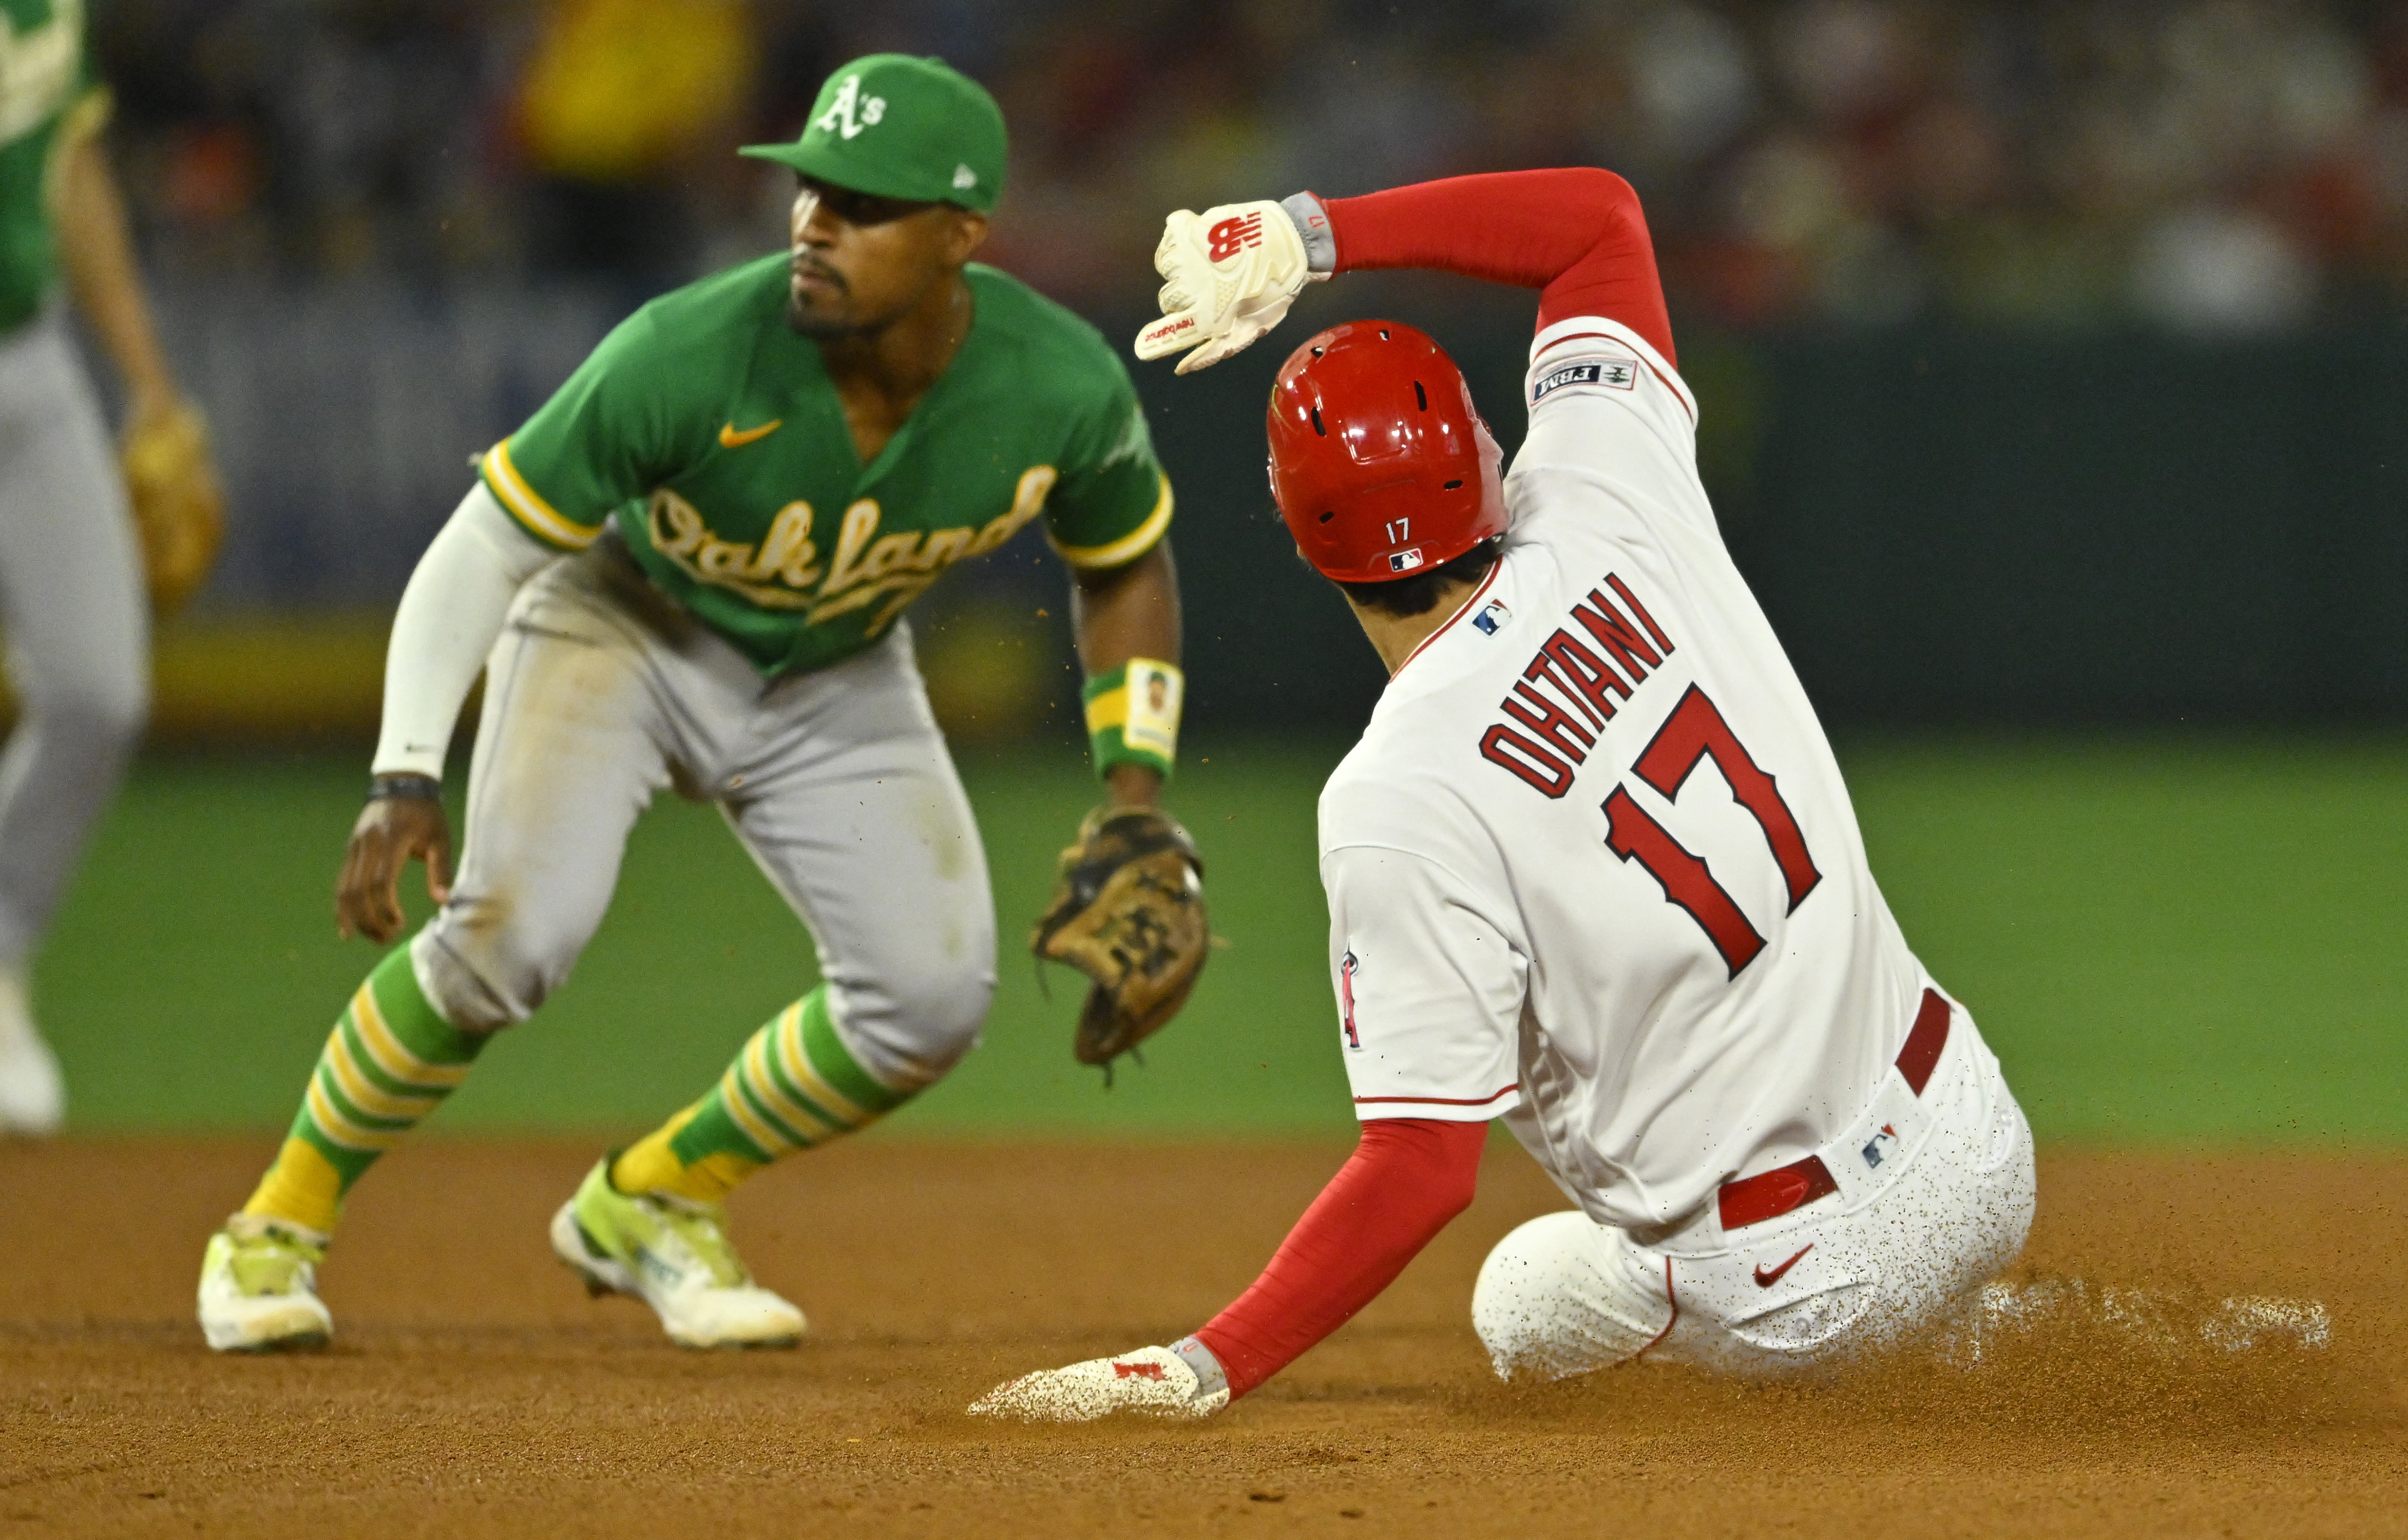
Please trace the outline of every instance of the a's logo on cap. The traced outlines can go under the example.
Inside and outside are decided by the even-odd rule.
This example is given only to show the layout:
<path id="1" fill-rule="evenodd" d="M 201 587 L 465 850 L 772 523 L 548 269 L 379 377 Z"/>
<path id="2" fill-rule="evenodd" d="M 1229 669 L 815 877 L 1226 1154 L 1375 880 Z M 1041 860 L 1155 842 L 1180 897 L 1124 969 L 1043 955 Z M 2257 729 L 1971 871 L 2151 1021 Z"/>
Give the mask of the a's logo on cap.
<path id="1" fill-rule="evenodd" d="M 967 190 L 976 186 L 978 180 L 976 173 L 965 164 L 958 164 L 953 176 L 952 184 L 955 190 Z"/>
<path id="2" fill-rule="evenodd" d="M 859 74 L 845 76 L 828 110 L 813 122 L 812 127 L 837 133 L 848 140 L 857 136 L 864 128 L 875 125 L 882 120 L 886 104 L 882 96 L 861 96 Z"/>

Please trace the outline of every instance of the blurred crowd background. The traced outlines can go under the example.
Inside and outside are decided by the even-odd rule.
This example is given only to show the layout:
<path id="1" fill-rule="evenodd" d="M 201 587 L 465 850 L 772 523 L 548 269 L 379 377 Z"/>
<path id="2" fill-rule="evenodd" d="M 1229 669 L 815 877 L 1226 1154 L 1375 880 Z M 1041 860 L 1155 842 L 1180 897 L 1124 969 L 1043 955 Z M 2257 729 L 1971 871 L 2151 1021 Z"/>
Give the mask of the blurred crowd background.
<path id="1" fill-rule="evenodd" d="M 1015 143 L 996 257 L 1075 305 L 1118 310 L 1142 301 L 1161 208 L 1312 188 L 1338 194 L 1469 170 L 1593 163 L 1623 170 L 1644 194 L 1683 309 L 1725 325 L 1893 323 L 1924 315 L 2057 325 L 2140 316 L 2200 331 L 2256 331 L 2394 310 L 2408 295 L 2408 7 L 2326 0 L 1494 0 L 1483 5 L 1396 5 L 1360 0 L 908 0 L 852 7 L 801 0 L 119 0 L 97 10 L 96 50 L 122 95 L 121 137 L 156 259 L 179 273 L 401 278 L 415 281 L 599 274 L 640 288 L 670 283 L 760 248 L 784 196 L 777 179 L 729 158 L 731 143 L 794 135 L 824 72 L 851 54 L 889 47 L 942 54 L 997 91 Z"/>
<path id="2" fill-rule="evenodd" d="M 2400 619 L 2408 387 L 2408 6 L 2338 0 L 1495 0 L 1440 5 L 1320 0 L 95 0 L 94 52 L 119 100 L 113 134 L 172 352 L 212 416 L 234 501 L 231 546 L 194 623 L 241 622 L 209 650 L 162 655 L 163 721 L 175 724 L 186 684 L 217 692 L 187 716 L 371 713 L 383 612 L 467 481 L 465 458 L 523 420 L 609 325 L 646 296 L 781 243 L 789 183 L 732 148 L 796 134 L 825 73 L 870 49 L 942 54 L 995 89 L 1013 136 L 1010 182 L 987 256 L 1120 335 L 1148 310 L 1162 212 L 1309 187 L 1334 195 L 1458 172 L 1588 162 L 1626 173 L 1645 197 L 1701 419 L 1701 459 L 1733 546 L 1828 711 L 1867 718 L 2408 714 L 2408 623 Z M 1197 592 L 1197 703 L 1247 720 L 1346 720 L 1377 685 L 1302 660 L 1358 645 L 1288 567 L 1260 488 L 1259 403 L 1277 349 L 1188 381 L 1136 370 L 1182 497 L 1181 549 Z M 1511 448 L 1526 297 L 1373 278 L 1308 295 L 1304 321 L 1384 308 L 1444 328 Z M 1032 721 L 1055 666 L 1040 635 L 1021 672 L 996 671 L 994 640 L 1058 591 L 1058 572 L 1034 543 L 944 585 L 928 614 L 987 604 L 994 626 L 960 622 L 998 720 Z M 1251 605 L 1245 638 L 1216 638 L 1209 617 Z M 2217 642 L 2233 612 L 2254 616 L 2254 649 Z"/>

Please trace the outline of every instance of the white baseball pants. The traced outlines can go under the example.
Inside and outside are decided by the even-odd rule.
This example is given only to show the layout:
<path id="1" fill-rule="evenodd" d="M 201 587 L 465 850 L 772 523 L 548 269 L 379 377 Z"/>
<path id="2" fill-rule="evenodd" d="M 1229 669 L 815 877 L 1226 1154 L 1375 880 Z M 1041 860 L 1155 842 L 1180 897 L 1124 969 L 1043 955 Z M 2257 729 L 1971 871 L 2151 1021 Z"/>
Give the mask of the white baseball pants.
<path id="1" fill-rule="evenodd" d="M 523 1019 L 564 980 L 604 915 L 632 824 L 660 789 L 717 803 L 758 866 L 813 933 L 834 1021 L 861 1065 L 890 1086 L 926 1085 L 968 1051 L 986 1013 L 995 983 L 995 924 L 984 856 L 971 812 L 928 706 L 904 624 L 868 651 L 825 669 L 772 681 L 652 586 L 612 539 L 552 565 L 523 587 L 492 654 L 468 790 L 466 838 L 452 900 L 413 943 L 413 968 L 431 1002 L 454 1028 L 488 1032 Z M 665 965 L 710 965 L 707 959 L 665 959 Z"/>
<path id="2" fill-rule="evenodd" d="M 1950 1318 L 2022 1250 L 2037 1201 L 2031 1130 L 1969 1015 L 1959 1007 L 1904 1140 L 1885 1150 L 1881 1179 L 1865 1174 L 1858 1132 L 1839 1139 L 1822 1157 L 1845 1180 L 1839 1190 L 1779 1216 L 1725 1231 L 1715 1203 L 1670 1236 L 1647 1244 L 1576 1211 L 1549 1215 L 1517 1227 L 1486 1258 L 1474 1289 L 1472 1321 L 1500 1376 L 1566 1377 L 1636 1358 L 1690 1363 L 1749 1377 L 1780 1377 L 1895 1341 Z M 1899 1080 L 1876 1106 L 1896 1106 L 1908 1087 Z M 1868 1130 L 1911 1119 L 1869 1112 Z"/>

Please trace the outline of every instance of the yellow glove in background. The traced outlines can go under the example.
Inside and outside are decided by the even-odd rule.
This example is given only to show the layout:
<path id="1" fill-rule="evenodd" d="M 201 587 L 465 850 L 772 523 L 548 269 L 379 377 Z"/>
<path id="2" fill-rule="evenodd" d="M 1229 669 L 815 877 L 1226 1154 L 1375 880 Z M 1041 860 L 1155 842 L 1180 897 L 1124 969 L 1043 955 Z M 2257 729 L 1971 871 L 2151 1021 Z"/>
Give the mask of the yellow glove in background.
<path id="1" fill-rule="evenodd" d="M 202 585 L 223 540 L 222 496 L 202 417 L 188 402 L 179 400 L 164 409 L 142 413 L 127 425 L 121 446 L 121 464 L 143 553 L 146 579 L 155 614 L 170 613 Z"/>

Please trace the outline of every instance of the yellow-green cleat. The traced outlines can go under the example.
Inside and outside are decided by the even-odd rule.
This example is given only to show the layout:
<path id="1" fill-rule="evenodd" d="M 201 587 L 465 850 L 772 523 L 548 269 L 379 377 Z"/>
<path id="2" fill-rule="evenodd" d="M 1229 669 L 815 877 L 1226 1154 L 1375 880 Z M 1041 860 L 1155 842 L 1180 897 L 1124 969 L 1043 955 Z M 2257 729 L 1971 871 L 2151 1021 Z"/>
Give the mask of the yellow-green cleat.
<path id="1" fill-rule="evenodd" d="M 302 1228 L 255 1216 L 236 1214 L 208 1243 L 197 1291 L 197 1313 L 208 1347 L 220 1351 L 253 1352 L 321 1346 L 332 1337 L 331 1315 L 314 1291 L 315 1267 L 324 1259 L 327 1238 Z"/>
<path id="2" fill-rule="evenodd" d="M 550 1233 L 554 1250 L 596 1296 L 613 1292 L 638 1296 L 654 1308 L 669 1338 L 690 1348 L 793 1346 L 807 1327 L 802 1312 L 784 1299 L 755 1285 L 724 1233 L 724 1210 L 661 1193 L 631 1195 L 619 1192 L 609 1180 L 610 1159 L 605 1157 L 554 1217 Z"/>

